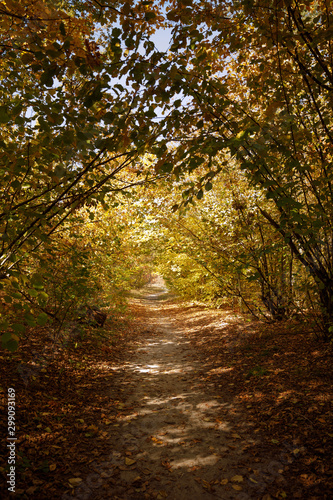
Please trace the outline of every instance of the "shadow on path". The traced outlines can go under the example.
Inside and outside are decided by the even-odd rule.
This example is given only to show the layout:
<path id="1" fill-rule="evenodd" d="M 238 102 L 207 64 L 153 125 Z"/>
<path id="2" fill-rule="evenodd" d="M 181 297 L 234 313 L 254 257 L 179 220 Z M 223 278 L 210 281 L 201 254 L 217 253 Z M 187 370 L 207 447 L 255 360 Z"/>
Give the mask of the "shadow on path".
<path id="1" fill-rule="evenodd" d="M 242 436 L 234 432 L 232 424 L 233 409 L 232 404 L 223 400 L 223 396 L 216 394 L 212 388 L 203 384 L 198 375 L 203 366 L 197 359 L 183 328 L 176 325 L 176 321 L 164 312 L 163 299 L 169 295 L 167 289 L 159 283 L 146 288 L 140 298 L 133 299 L 144 303 L 149 313 L 149 322 L 143 335 L 138 341 L 136 353 L 119 371 L 119 380 L 125 395 L 122 411 L 113 424 L 109 426 L 108 451 L 103 462 L 91 462 L 91 472 L 75 490 L 74 495 L 63 494 L 63 500 L 72 499 L 88 500 L 93 499 L 131 500 L 140 499 L 203 500 L 212 498 L 237 499 L 262 498 L 267 484 L 258 478 L 251 478 L 246 467 L 252 460 L 246 454 L 247 445 L 254 442 L 245 432 Z M 230 414 L 231 419 L 225 419 L 226 409 Z M 277 462 L 273 469 L 281 465 Z"/>

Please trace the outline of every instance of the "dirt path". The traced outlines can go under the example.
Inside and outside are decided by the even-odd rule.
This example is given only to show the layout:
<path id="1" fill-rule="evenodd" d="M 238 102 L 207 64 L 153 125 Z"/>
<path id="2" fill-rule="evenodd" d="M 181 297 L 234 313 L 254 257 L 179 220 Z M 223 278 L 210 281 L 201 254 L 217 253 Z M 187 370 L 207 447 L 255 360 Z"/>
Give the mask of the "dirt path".
<path id="1" fill-rule="evenodd" d="M 95 460 L 90 463 L 90 472 L 74 490 L 74 494 L 63 494 L 63 500 L 76 498 L 82 500 L 95 499 L 130 500 L 141 499 L 202 500 L 215 498 L 232 499 L 264 498 L 265 486 L 262 474 L 251 478 L 248 467 L 252 458 L 246 455 L 246 448 L 253 439 L 244 432 L 240 436 L 234 429 L 232 423 L 232 410 L 230 406 L 230 419 L 226 419 L 228 403 L 208 385 L 204 385 L 197 374 L 204 369 L 180 324 L 163 312 L 163 297 L 166 291 L 156 285 L 144 298 L 138 299 L 148 311 L 149 322 L 143 336 L 139 338 L 134 354 L 120 369 L 118 376 L 122 401 L 117 408 L 122 410 L 116 421 L 108 427 L 108 452 L 103 462 Z M 282 465 L 276 461 L 266 478 Z"/>

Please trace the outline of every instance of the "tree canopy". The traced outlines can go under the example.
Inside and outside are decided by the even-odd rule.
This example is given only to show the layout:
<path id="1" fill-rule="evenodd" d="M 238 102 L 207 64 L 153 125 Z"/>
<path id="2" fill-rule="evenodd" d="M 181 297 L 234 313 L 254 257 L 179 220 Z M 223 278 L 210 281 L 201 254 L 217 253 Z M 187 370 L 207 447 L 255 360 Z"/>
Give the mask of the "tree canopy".
<path id="1" fill-rule="evenodd" d="M 28 321 L 44 324 L 48 317 L 57 318 L 59 306 L 51 297 L 50 282 L 56 259 L 65 258 L 73 272 L 73 290 L 92 284 L 85 275 L 95 264 L 84 265 L 85 255 L 94 261 L 88 242 L 93 237 L 88 228 L 102 205 L 112 223 L 104 220 L 97 238 L 111 255 L 118 239 L 124 243 L 124 269 L 132 268 L 128 225 L 117 222 L 125 205 L 128 220 L 133 200 L 144 200 L 141 184 L 153 193 L 159 180 L 162 198 L 171 200 L 165 219 L 179 219 L 171 231 L 205 241 L 195 263 L 218 282 L 228 282 L 225 292 L 239 287 L 239 276 L 258 284 L 261 299 L 273 318 L 290 312 L 294 286 L 304 287 L 309 303 L 316 302 L 325 338 L 333 336 L 332 94 L 333 87 L 332 34 L 332 1 L 264 0 L 214 1 L 91 1 L 3 0 L 0 4 L 0 69 L 1 177 L 0 226 L 1 230 L 0 271 L 4 310 L 1 320 L 3 345 L 14 349 Z M 157 29 L 168 29 L 171 34 L 168 50 L 161 52 L 151 39 Z M 292 270 L 301 269 L 302 286 Z M 109 267 L 104 255 L 98 266 Z M 109 234 L 103 224 L 118 228 Z M 79 267 L 83 273 L 79 281 L 75 274 Z M 191 216 L 187 210 L 197 204 Z"/>

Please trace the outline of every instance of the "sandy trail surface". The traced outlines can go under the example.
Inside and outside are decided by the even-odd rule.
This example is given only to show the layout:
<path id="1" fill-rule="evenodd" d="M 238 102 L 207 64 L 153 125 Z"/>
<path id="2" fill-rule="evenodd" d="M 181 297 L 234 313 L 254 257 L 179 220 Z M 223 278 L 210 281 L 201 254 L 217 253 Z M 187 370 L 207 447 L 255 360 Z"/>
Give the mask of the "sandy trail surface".
<path id="1" fill-rule="evenodd" d="M 247 445 L 254 438 L 244 432 L 240 436 L 232 427 L 232 407 L 215 388 L 203 383 L 198 375 L 204 368 L 186 334 L 185 327 L 164 311 L 164 299 L 166 292 L 160 282 L 148 288 L 145 295 L 137 299 L 148 311 L 148 320 L 128 361 L 118 369 L 120 400 L 121 414 L 108 428 L 107 452 L 103 461 L 93 460 L 90 465 L 91 472 L 74 491 L 74 495 L 63 494 L 63 500 L 69 498 L 88 499 L 137 500 L 141 499 L 202 500 L 215 498 L 234 499 L 262 498 L 266 490 L 260 476 L 250 478 L 249 473 L 252 458 L 246 454 Z"/>

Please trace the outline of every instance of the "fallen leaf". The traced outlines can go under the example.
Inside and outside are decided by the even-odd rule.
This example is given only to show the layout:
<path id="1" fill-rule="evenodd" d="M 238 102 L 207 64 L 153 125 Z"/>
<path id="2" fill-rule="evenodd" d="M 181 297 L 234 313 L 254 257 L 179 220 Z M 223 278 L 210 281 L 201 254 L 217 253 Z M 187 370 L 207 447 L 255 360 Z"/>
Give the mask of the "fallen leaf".
<path id="1" fill-rule="evenodd" d="M 152 439 L 152 441 L 159 445 L 164 444 L 163 441 L 162 441 L 155 437 L 150 438 Z"/>
<path id="2" fill-rule="evenodd" d="M 243 480 L 243 477 L 239 475 L 236 475 L 232 477 L 231 480 L 233 482 L 243 482 L 244 478 Z"/>
<path id="3" fill-rule="evenodd" d="M 49 466 L 49 470 L 52 471 L 54 471 L 56 469 L 57 465 L 56 464 L 52 464 Z"/>
<path id="4" fill-rule="evenodd" d="M 68 480 L 68 481 L 72 487 L 78 486 L 82 481 L 82 479 L 80 478 L 72 478 Z"/>
<path id="5" fill-rule="evenodd" d="M 237 491 L 241 491 L 242 489 L 242 487 L 238 485 L 232 485 L 232 488 Z"/>
<path id="6" fill-rule="evenodd" d="M 96 432 L 98 432 L 98 428 L 97 426 L 92 424 L 92 425 L 89 426 L 88 429 L 89 430 Z"/>
<path id="7" fill-rule="evenodd" d="M 35 492 L 37 488 L 37 486 L 32 486 L 30 487 L 24 492 L 30 495 L 35 493 Z"/>
<path id="8" fill-rule="evenodd" d="M 151 474 L 152 471 L 147 468 L 143 469 L 142 472 L 146 475 L 147 475 Z"/>
<path id="9" fill-rule="evenodd" d="M 125 464 L 128 466 L 130 466 L 136 463 L 136 460 L 134 460 L 130 458 L 126 457 L 125 460 Z"/>
<path id="10" fill-rule="evenodd" d="M 201 484 L 202 482 L 202 486 L 206 489 L 211 490 L 211 486 L 210 483 L 202 479 Z"/>
<path id="11" fill-rule="evenodd" d="M 225 485 L 230 481 L 227 479 L 222 479 L 220 482 L 221 485 Z"/>

